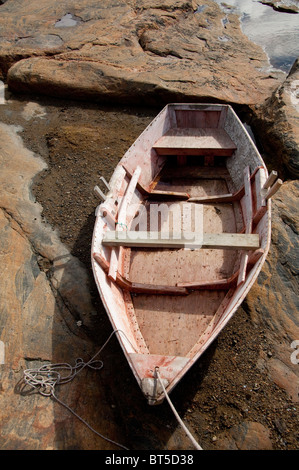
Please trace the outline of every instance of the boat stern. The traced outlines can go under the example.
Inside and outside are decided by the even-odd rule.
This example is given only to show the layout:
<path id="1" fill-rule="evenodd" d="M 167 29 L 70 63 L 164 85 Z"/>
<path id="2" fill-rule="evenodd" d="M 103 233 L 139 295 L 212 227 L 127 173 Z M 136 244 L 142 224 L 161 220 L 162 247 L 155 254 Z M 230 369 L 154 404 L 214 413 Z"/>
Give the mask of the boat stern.
<path id="1" fill-rule="evenodd" d="M 152 378 L 148 377 L 141 379 L 141 389 L 148 402 L 149 405 L 156 405 L 161 404 L 164 400 L 165 396 L 163 388 L 157 376 Z M 167 379 L 161 379 L 165 389 L 168 387 L 169 383 Z"/>
<path id="2" fill-rule="evenodd" d="M 190 359 L 189 357 L 156 355 L 152 354 L 140 354 L 130 353 L 130 363 L 142 391 L 147 400 L 150 405 L 156 405 L 162 403 L 165 397 L 164 388 L 167 393 L 171 391 L 183 374 Z M 157 370 L 160 373 L 158 378 Z"/>

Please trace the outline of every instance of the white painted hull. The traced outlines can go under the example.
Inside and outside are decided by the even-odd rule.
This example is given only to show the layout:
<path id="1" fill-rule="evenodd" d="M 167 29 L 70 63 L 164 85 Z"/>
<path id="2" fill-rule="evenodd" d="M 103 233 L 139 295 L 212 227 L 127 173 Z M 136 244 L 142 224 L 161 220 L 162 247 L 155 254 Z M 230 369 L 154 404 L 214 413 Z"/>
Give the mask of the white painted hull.
<path id="1" fill-rule="evenodd" d="M 225 326 L 239 306 L 254 283 L 266 258 L 270 242 L 271 220 L 271 202 L 263 186 L 268 177 L 267 169 L 253 142 L 231 107 L 223 105 L 173 104 L 165 107 L 121 159 L 109 183 L 110 189 L 105 200 L 97 209 L 91 252 L 94 277 L 103 303 L 121 346 L 142 391 L 150 404 L 160 403 L 165 397 L 156 376 L 157 369 L 168 394 L 199 358 Z M 181 246 L 171 247 L 163 240 L 155 246 L 149 246 L 144 239 L 140 246 L 131 244 L 109 244 L 107 232 L 128 237 L 137 212 L 144 207 L 148 212 L 152 205 L 162 200 L 179 203 L 181 208 L 191 203 L 203 207 L 204 229 L 209 234 L 217 234 L 215 246 L 189 250 Z M 228 233 L 234 233 L 229 249 L 217 244 L 221 233 L 227 238 Z M 240 233 L 245 245 L 239 250 L 237 244 Z M 253 249 L 249 244 L 257 238 L 259 245 Z M 122 210 L 127 203 L 127 210 Z"/>

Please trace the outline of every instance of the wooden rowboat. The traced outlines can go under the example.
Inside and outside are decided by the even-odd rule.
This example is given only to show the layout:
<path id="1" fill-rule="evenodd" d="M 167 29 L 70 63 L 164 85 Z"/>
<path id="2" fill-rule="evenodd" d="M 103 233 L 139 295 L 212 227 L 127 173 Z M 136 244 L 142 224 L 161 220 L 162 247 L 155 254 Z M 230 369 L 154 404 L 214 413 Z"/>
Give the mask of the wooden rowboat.
<path id="1" fill-rule="evenodd" d="M 182 104 L 168 104 L 158 115 L 123 156 L 108 183 L 102 178 L 108 189 L 106 196 L 97 185 L 95 191 L 104 200 L 97 208 L 92 244 L 92 264 L 94 276 L 101 298 L 124 353 L 142 391 L 150 404 L 159 404 L 199 358 L 228 322 L 254 283 L 266 258 L 270 243 L 271 217 L 270 199 L 282 183 L 274 172 L 269 176 L 265 165 L 254 143 L 232 108 L 228 105 Z"/>

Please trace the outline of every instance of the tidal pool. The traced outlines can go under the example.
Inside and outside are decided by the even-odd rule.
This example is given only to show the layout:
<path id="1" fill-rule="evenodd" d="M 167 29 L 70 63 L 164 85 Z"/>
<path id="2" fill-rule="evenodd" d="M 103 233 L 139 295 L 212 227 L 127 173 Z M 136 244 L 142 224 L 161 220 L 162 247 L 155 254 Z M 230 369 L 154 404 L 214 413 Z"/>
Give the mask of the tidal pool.
<path id="1" fill-rule="evenodd" d="M 263 48 L 267 54 L 272 68 L 288 72 L 295 60 L 299 55 L 299 14 L 279 11 L 274 10 L 270 5 L 265 5 L 256 0 L 225 0 L 225 3 L 221 0 L 214 0 L 221 6 L 225 15 L 225 21 L 229 21 L 229 13 L 235 13 L 240 15 L 240 19 L 242 31 L 248 36 L 248 38 Z"/>

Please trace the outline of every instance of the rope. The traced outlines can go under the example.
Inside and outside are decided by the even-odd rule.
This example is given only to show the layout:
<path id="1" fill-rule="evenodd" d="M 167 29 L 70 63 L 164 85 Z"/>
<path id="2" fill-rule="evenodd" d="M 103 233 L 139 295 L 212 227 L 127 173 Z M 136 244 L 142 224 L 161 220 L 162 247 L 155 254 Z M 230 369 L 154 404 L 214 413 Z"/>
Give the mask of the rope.
<path id="1" fill-rule="evenodd" d="M 89 361 L 85 362 L 80 358 L 77 358 L 75 362 L 75 366 L 65 363 L 47 364 L 35 369 L 28 369 L 24 370 L 24 375 L 23 379 L 26 384 L 31 387 L 38 390 L 41 395 L 48 397 L 53 397 L 56 401 L 67 409 L 93 432 L 103 439 L 125 450 L 130 450 L 121 444 L 116 442 L 101 434 L 93 428 L 71 408 L 57 397 L 55 393 L 55 386 L 65 384 L 71 381 L 86 367 L 96 370 L 101 370 L 104 363 L 96 358 L 103 350 L 109 342 L 112 337 L 115 333 L 122 333 L 134 349 L 135 349 L 122 330 L 114 330 L 100 349 Z M 196 441 L 177 413 L 167 393 L 158 371 L 158 367 L 156 367 L 155 372 L 163 390 L 165 396 L 175 416 L 194 446 L 198 450 L 203 450 Z M 68 371 L 68 374 L 63 376 L 61 374 L 62 371 Z"/>
<path id="2" fill-rule="evenodd" d="M 200 445 L 199 445 L 181 419 L 177 412 L 168 395 L 165 388 L 158 371 L 158 367 L 156 367 L 155 372 L 163 390 L 165 396 L 175 416 L 187 435 L 190 439 L 194 446 L 197 450 L 203 450 Z"/>
<path id="3" fill-rule="evenodd" d="M 80 358 L 76 358 L 75 367 L 67 363 L 48 364 L 36 369 L 26 369 L 24 372 L 24 382 L 33 388 L 37 389 L 40 394 L 47 397 L 52 397 L 59 403 L 67 409 L 83 423 L 93 432 L 100 437 L 105 440 L 120 447 L 125 450 L 129 450 L 128 448 L 104 436 L 94 429 L 81 417 L 71 408 L 57 397 L 55 393 L 55 386 L 65 384 L 73 380 L 76 375 L 86 367 L 96 370 L 100 370 L 103 366 L 103 361 L 95 359 L 102 351 L 115 333 L 121 333 L 126 336 L 121 330 L 114 330 L 100 349 L 89 361 L 85 362 Z M 66 375 L 62 376 L 61 371 L 69 371 Z"/>

